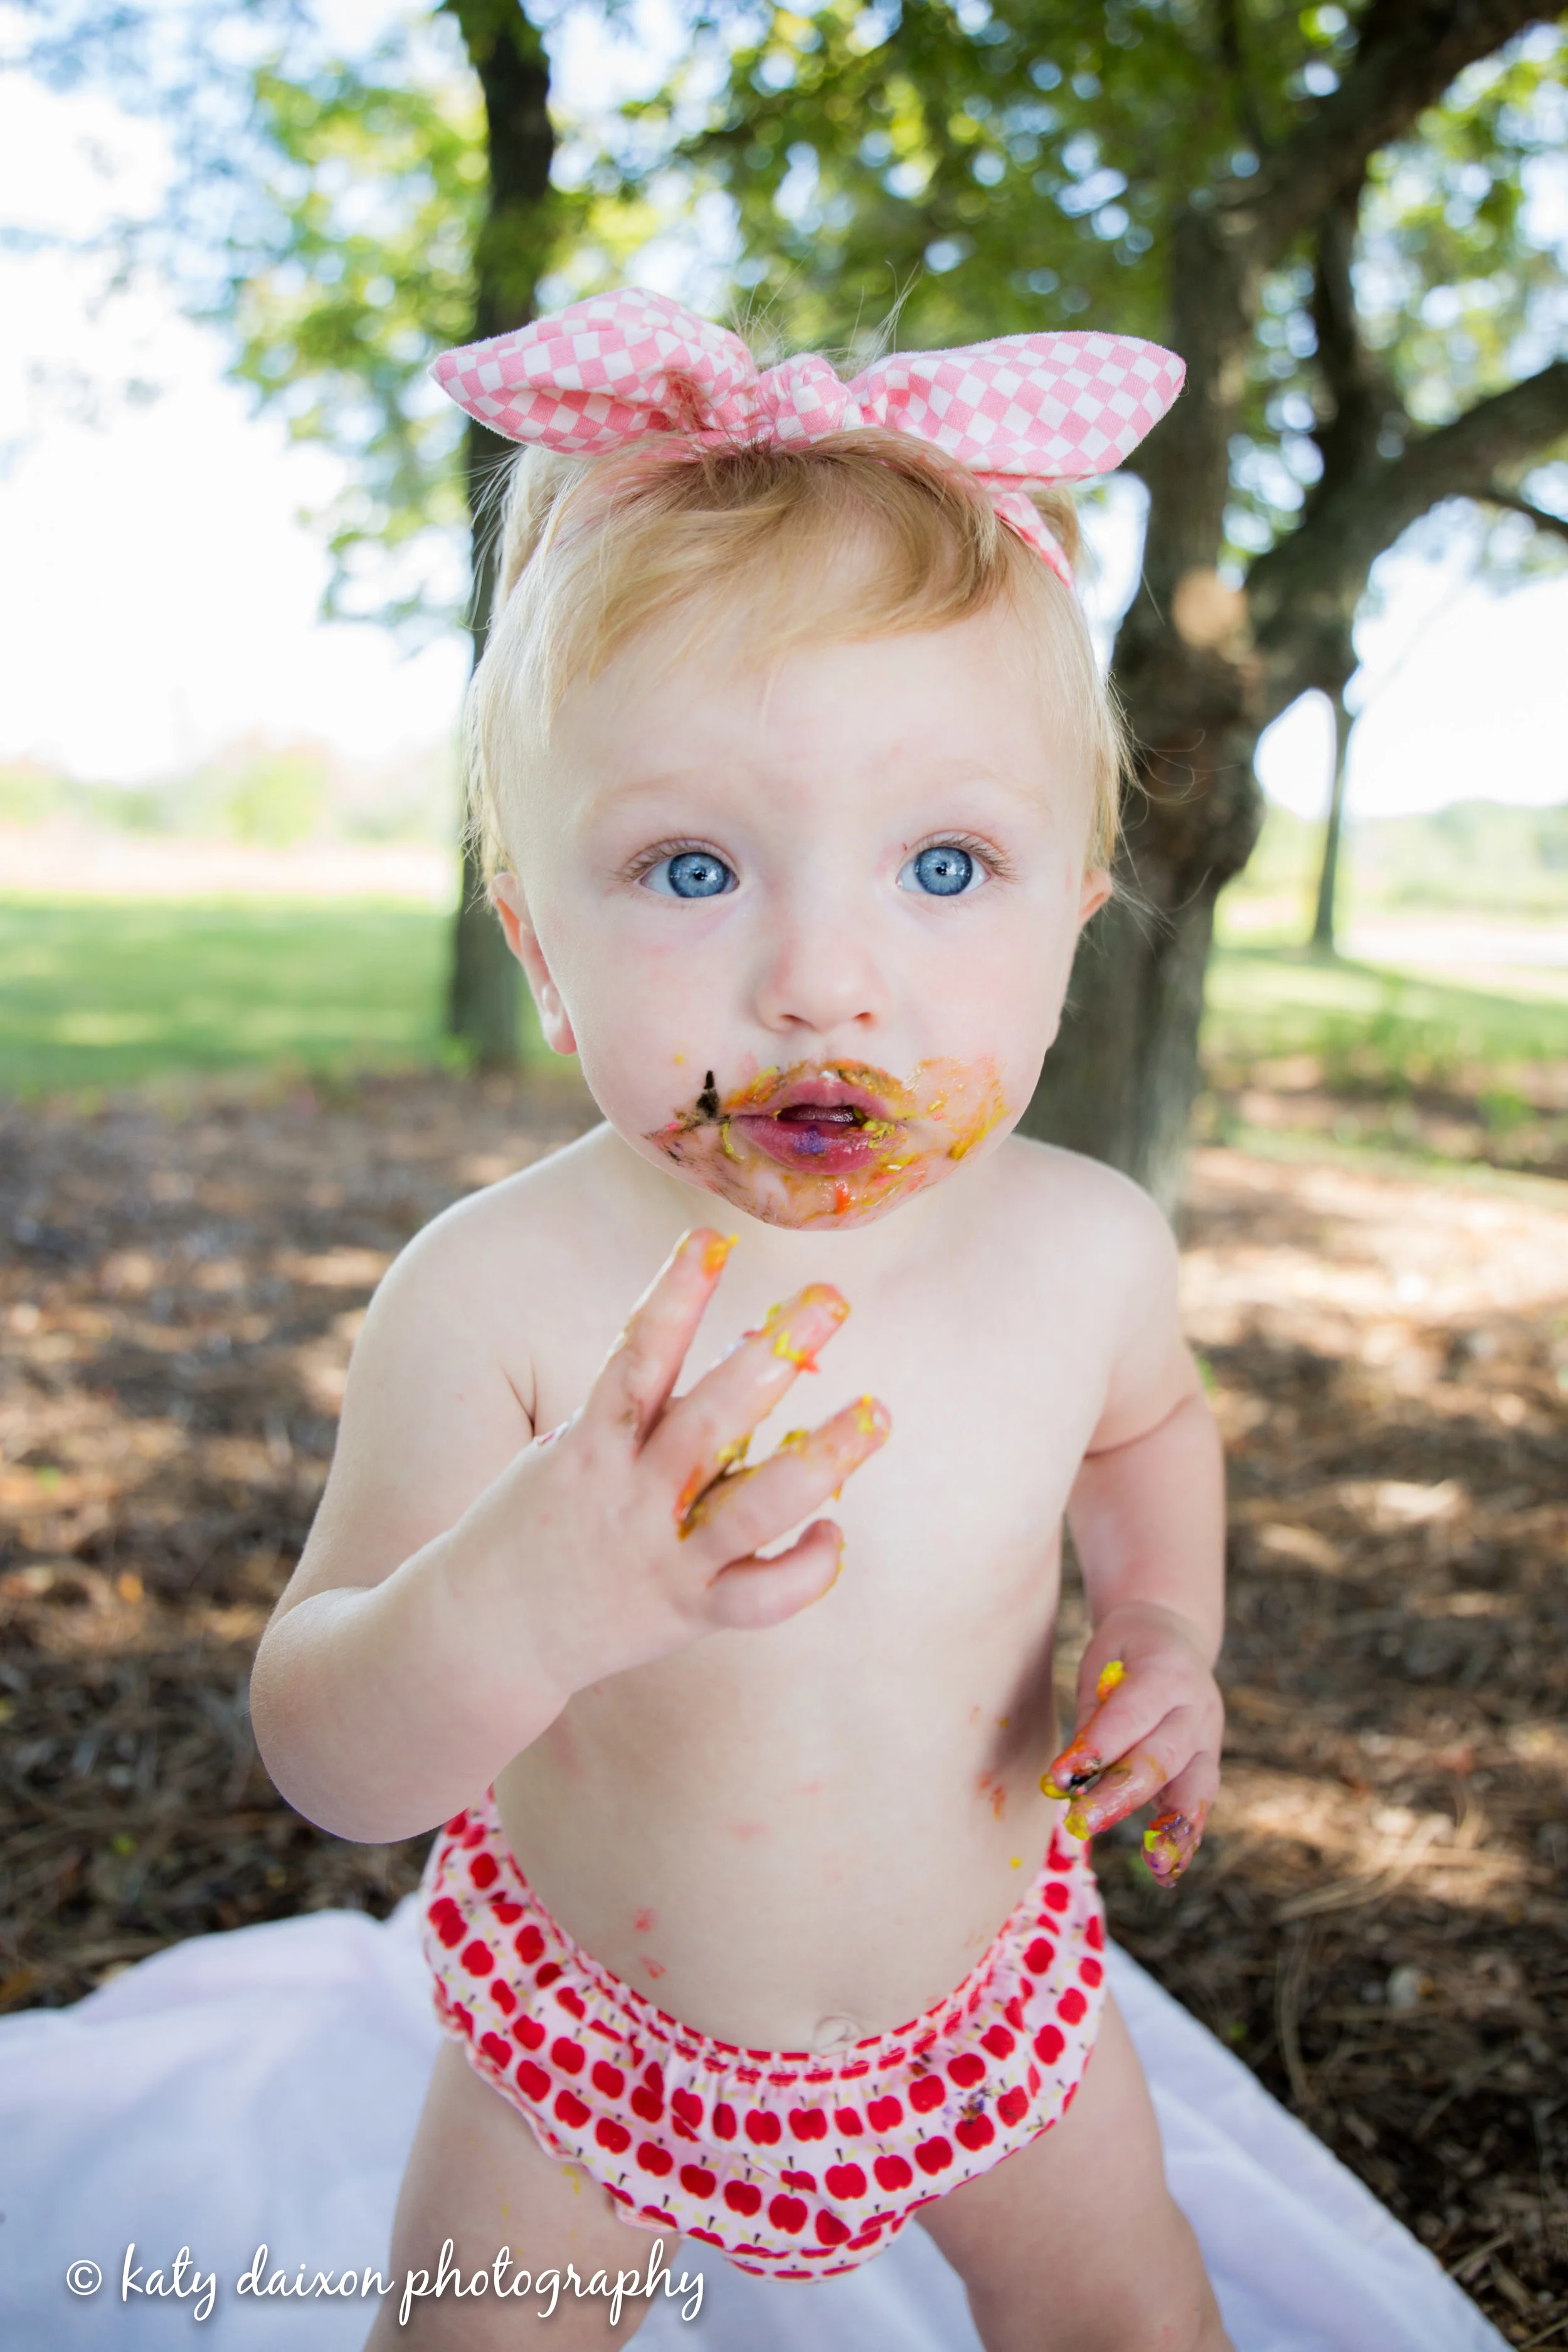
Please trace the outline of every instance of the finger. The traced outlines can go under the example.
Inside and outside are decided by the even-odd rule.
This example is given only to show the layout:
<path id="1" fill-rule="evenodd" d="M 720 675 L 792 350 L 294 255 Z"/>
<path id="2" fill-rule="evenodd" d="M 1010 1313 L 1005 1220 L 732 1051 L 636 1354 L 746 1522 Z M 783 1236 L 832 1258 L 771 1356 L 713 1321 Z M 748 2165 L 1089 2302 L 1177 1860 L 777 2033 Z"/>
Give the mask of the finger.
<path id="1" fill-rule="evenodd" d="M 1170 1770 L 1164 1758 L 1152 1748 L 1140 1748 L 1107 1765 L 1092 1787 L 1074 1796 L 1062 1825 L 1071 1834 L 1083 1840 L 1102 1832 L 1149 1801 L 1165 1785 Z"/>
<path id="2" fill-rule="evenodd" d="M 1130 1743 L 1138 1727 L 1131 1719 L 1127 1720 L 1119 1739 L 1115 1719 L 1107 1722 L 1108 1702 L 1125 1675 L 1121 1660 L 1111 1661 L 1103 1671 L 1097 1687 L 1102 1701 L 1076 1732 L 1068 1746 L 1051 1762 L 1040 1783 L 1043 1793 L 1054 1798 L 1075 1798 L 1095 1782 L 1120 1748 Z M 1129 1717 L 1131 1712 L 1125 1703 L 1116 1708 L 1115 1717 Z"/>
<path id="3" fill-rule="evenodd" d="M 1217 1759 L 1209 1753 L 1194 1757 L 1163 1790 L 1157 1812 L 1143 1831 L 1142 1844 L 1150 1874 L 1161 1885 L 1173 1886 L 1189 1865 L 1200 1844 L 1209 1807 L 1218 1790 L 1219 1776 Z"/>
<path id="4" fill-rule="evenodd" d="M 1179 1706 L 1164 1717 L 1147 1737 L 1103 1767 L 1092 1785 L 1075 1793 L 1063 1826 L 1081 1839 L 1102 1832 L 1158 1794 L 1199 1750 L 1201 1727 L 1194 1709 Z"/>
<path id="5" fill-rule="evenodd" d="M 707 1596 L 706 1613 L 713 1626 L 729 1630 L 762 1630 L 780 1622 L 825 1596 L 837 1580 L 843 1563 L 843 1535 L 834 1521 L 815 1521 L 785 1552 L 764 1559 L 752 1558 L 731 1563 L 713 1582 Z"/>
<path id="6" fill-rule="evenodd" d="M 711 1229 L 696 1229 L 683 1235 L 635 1308 L 594 1384 L 583 1413 L 587 1422 L 617 1423 L 640 1443 L 656 1424 L 668 1399 L 733 1243 Z"/>
<path id="7" fill-rule="evenodd" d="M 1118 1654 L 1105 1660 L 1095 1674 L 1092 1664 L 1093 1652 L 1091 1647 L 1081 1661 L 1078 1679 L 1078 1719 L 1080 1724 L 1086 1721 L 1097 1706 L 1103 1705 L 1126 1680 L 1128 1670 L 1124 1658 Z"/>
<path id="8" fill-rule="evenodd" d="M 1088 1689 L 1091 1687 L 1094 1700 L 1067 1748 L 1051 1763 L 1040 1784 L 1047 1796 L 1076 1798 L 1094 1783 L 1114 1758 L 1123 1756 L 1169 1712 L 1175 1691 L 1155 1664 L 1130 1669 L 1122 1657 L 1113 1656 L 1102 1662 L 1092 1685 L 1088 1685 L 1089 1663 L 1080 1671 L 1080 1718 L 1084 1717 Z"/>
<path id="9" fill-rule="evenodd" d="M 803 1370 L 815 1369 L 816 1355 L 844 1322 L 850 1309 L 839 1293 L 829 1286 L 813 1284 L 771 1310 L 761 1328 L 748 1333 L 666 1413 L 648 1442 L 648 1467 L 669 1476 L 675 1487 L 674 1512 L 682 1522 L 703 1490 L 742 1458 L 752 1431 L 774 1409 Z"/>
<path id="10" fill-rule="evenodd" d="M 699 1496 L 682 1521 L 682 1535 L 700 1537 L 701 1549 L 725 1564 L 749 1555 L 785 1532 L 829 1496 L 837 1496 L 848 1477 L 887 1441 L 891 1418 L 880 1402 L 868 1396 L 860 1398 L 813 1431 L 790 1432 L 768 1461 L 722 1477 Z"/>

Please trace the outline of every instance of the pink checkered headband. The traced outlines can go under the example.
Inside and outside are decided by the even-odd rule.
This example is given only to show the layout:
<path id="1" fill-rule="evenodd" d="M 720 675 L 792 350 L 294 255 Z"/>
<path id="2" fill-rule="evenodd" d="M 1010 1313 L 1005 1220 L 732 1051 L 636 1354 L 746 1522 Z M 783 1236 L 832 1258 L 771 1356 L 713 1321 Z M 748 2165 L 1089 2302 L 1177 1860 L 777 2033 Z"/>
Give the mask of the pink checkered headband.
<path id="1" fill-rule="evenodd" d="M 655 292 L 627 288 L 584 300 L 510 332 L 439 355 L 430 372 L 458 405 L 501 436 L 572 455 L 602 456 L 650 434 L 679 436 L 694 448 L 757 446 L 794 448 L 865 425 L 910 435 L 965 465 L 983 484 L 998 516 L 1072 586 L 1068 557 L 1025 491 L 1109 472 L 1127 457 L 1171 406 L 1184 383 L 1184 363 L 1171 352 L 1140 339 L 1082 331 L 1009 336 L 951 351 L 891 354 L 845 383 L 821 354 L 800 355 L 762 371 L 741 338 Z"/>

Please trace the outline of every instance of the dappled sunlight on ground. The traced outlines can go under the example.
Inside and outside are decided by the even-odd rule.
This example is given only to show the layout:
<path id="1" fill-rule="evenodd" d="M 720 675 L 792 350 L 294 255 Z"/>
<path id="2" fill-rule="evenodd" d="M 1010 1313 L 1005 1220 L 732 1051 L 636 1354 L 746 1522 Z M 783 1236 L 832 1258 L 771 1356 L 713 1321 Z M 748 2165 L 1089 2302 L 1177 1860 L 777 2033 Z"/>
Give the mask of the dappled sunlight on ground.
<path id="1" fill-rule="evenodd" d="M 1568 1595 L 1563 1589 L 1568 1370 L 1568 1204 L 1552 1186 L 1479 1178 L 1439 1186 L 1373 1170 L 1209 1150 L 1194 1162 L 1184 1272 L 1187 1328 L 1205 1358 L 1231 1462 L 1232 1627 L 1223 1670 L 1230 1715 L 1226 1782 L 1202 1864 L 1171 1906 L 1162 1906 L 1130 1853 L 1121 1873 L 1101 1852 L 1118 1932 L 1422 2233 L 1519 2343 L 1568 2308 L 1551 2299 L 1568 2243 L 1563 2023 L 1568 1919 Z"/>
<path id="2" fill-rule="evenodd" d="M 1568 1337 L 1568 1202 L 1552 1184 L 1487 1175 L 1436 1185 L 1366 1164 L 1206 1149 L 1196 1156 L 1185 1234 L 1185 1316 L 1205 1360 L 1232 1460 L 1232 1632 L 1223 1668 L 1231 1716 L 1226 1782 L 1198 1862 L 1173 1896 L 1153 1886 L 1132 1833 L 1101 1841 L 1099 1860 L 1118 1936 L 1413 2224 L 1521 2346 L 1562 2317 L 1568 2112 L 1563 2007 L 1568 1986 L 1568 1596 L 1562 1588 Z M 348 1356 L 369 1291 L 404 1239 L 450 1199 L 534 1159 L 590 1115 L 574 1087 L 417 1076 L 313 1087 L 255 1080 L 110 1097 L 93 1109 L 0 1108 L 0 2004 L 65 2001 L 172 1938 L 334 1903 L 384 1911 L 416 1876 L 422 1843 L 373 1849 L 326 1838 L 282 1807 L 256 1761 L 244 1703 L 251 1650 L 301 1543 L 325 1474 Z M 1068 1601 L 1065 1665 L 1083 1622 Z"/>

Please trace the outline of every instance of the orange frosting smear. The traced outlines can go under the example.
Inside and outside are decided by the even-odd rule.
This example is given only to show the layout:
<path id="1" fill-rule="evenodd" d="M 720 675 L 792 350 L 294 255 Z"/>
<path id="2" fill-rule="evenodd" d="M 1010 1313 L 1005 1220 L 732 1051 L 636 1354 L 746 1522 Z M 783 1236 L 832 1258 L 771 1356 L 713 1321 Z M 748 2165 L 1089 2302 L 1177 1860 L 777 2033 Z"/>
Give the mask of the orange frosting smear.
<path id="1" fill-rule="evenodd" d="M 804 1062 L 763 1069 L 722 1096 L 708 1087 L 646 1139 L 702 1184 L 763 1222 L 793 1227 L 847 1223 L 871 1217 L 930 1184 L 950 1164 L 966 1159 L 1009 1113 L 997 1067 L 987 1056 L 969 1065 L 951 1058 L 930 1057 L 904 1080 L 868 1064 Z M 868 1101 L 855 1130 L 866 1158 L 852 1170 L 789 1165 L 767 1157 L 747 1133 L 745 1120 L 790 1106 L 801 1087 L 826 1083 Z"/>
<path id="2" fill-rule="evenodd" d="M 834 1328 L 842 1323 L 848 1312 L 847 1305 L 830 1285 L 816 1284 L 808 1286 L 794 1299 L 774 1305 L 766 1312 L 760 1334 L 772 1342 L 772 1353 L 805 1370 L 818 1370 L 816 1355 L 830 1333 L 825 1331 L 813 1336 L 803 1335 L 798 1327 L 802 1316 L 823 1310 L 831 1316 Z"/>
<path id="3" fill-rule="evenodd" d="M 700 1507 L 710 1498 L 715 1488 L 731 1477 L 745 1458 L 750 1444 L 750 1434 L 744 1434 L 719 1447 L 712 1468 L 699 1465 L 690 1473 L 678 1495 L 674 1513 L 679 1533 L 683 1538 L 700 1519 Z"/>

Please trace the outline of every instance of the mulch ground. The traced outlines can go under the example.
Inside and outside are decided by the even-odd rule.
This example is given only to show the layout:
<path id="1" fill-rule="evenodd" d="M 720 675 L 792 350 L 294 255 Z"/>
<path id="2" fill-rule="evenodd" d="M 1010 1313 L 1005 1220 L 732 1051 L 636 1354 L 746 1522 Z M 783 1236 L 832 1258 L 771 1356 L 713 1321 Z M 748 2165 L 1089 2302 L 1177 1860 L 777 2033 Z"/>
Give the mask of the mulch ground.
<path id="1" fill-rule="evenodd" d="M 1418 2232 L 1515 2346 L 1568 2344 L 1568 1687 L 1564 1391 L 1568 1387 L 1568 1201 L 1549 1183 L 1432 1183 L 1340 1160 L 1277 1160 L 1212 1148 L 1196 1156 L 1185 1234 L 1188 1325 L 1208 1364 L 1232 1462 L 1232 1632 L 1223 1668 L 1231 1711 L 1226 1787 L 1199 1862 L 1173 1897 L 1152 1887 L 1130 1838 L 1102 1841 L 1099 1859 L 1118 1937 Z M 0 2007 L 67 2002 L 171 1939 L 338 1904 L 382 1914 L 416 1880 L 422 1843 L 368 1849 L 323 1836 L 280 1803 L 254 1756 L 245 1701 L 252 1647 L 299 1550 L 325 1475 L 347 1356 L 367 1295 L 394 1251 L 446 1202 L 532 1159 L 584 1123 L 572 1091 L 425 1076 L 327 1090 L 223 1087 L 0 1114 Z"/>

